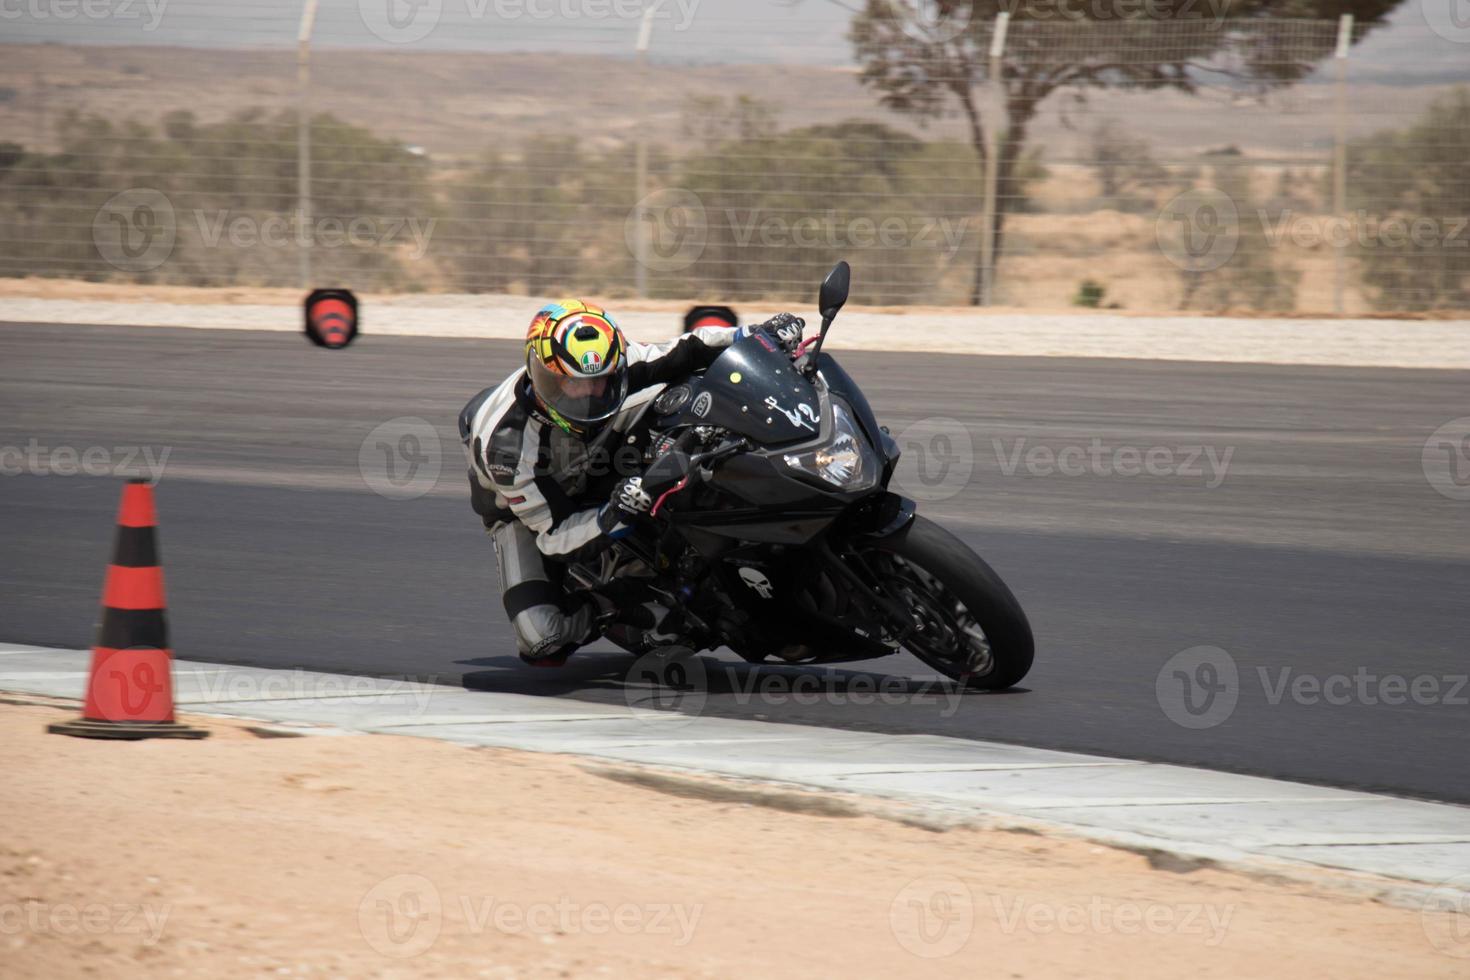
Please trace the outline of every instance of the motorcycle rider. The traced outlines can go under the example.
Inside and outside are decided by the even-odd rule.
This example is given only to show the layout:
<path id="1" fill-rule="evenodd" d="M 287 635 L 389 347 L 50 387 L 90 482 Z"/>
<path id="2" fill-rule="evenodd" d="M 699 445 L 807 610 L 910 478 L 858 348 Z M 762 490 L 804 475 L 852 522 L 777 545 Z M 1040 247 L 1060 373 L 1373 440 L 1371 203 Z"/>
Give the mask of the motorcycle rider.
<path id="1" fill-rule="evenodd" d="M 631 529 L 631 522 L 654 505 L 637 474 L 643 455 L 631 427 L 663 385 L 706 367 L 734 341 L 764 329 L 789 353 L 800 344 L 804 321 L 786 312 L 755 326 L 698 328 L 669 343 L 650 345 L 629 343 L 605 309 L 572 298 L 544 306 L 534 317 L 526 334 L 525 364 L 497 387 L 483 390 L 461 412 L 460 429 L 470 461 L 471 503 L 494 540 L 506 609 L 522 659 L 536 665 L 557 666 L 611 623 L 616 602 L 574 601 L 560 584 L 567 561 L 582 557 Z M 638 606 L 627 613 L 635 626 L 650 632 L 653 616 Z"/>

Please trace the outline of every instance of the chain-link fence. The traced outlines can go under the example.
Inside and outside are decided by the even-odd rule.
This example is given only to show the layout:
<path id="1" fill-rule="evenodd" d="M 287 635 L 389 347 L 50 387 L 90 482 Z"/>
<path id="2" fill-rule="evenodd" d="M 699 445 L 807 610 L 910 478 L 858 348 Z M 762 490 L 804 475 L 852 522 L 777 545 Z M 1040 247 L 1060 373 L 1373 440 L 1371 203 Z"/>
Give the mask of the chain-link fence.
<path id="1" fill-rule="evenodd" d="M 1290 20 L 1227 16 L 1180 3 L 1060 0 L 999 4 L 871 0 L 851 11 L 821 3 L 769 9 L 631 0 L 266 0 L 246 6 L 198 0 L 32 0 L 0 29 L 0 274 L 201 286 L 346 286 L 367 291 L 485 292 L 722 300 L 803 298 L 837 257 L 853 262 L 856 300 L 872 304 L 1345 312 L 1470 308 L 1470 31 L 1418 2 L 1366 4 L 1358 19 Z"/>

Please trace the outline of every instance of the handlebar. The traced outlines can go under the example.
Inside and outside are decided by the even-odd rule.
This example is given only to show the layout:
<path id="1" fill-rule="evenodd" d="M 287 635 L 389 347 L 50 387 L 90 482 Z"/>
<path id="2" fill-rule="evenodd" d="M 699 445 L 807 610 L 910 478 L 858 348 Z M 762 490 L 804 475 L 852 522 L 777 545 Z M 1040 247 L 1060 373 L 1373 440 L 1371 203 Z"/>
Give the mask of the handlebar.
<path id="1" fill-rule="evenodd" d="M 737 437 L 711 450 L 689 456 L 689 469 L 679 481 L 659 494 L 650 511 L 649 517 L 657 517 L 667 499 L 690 485 L 691 481 L 698 479 L 704 468 L 713 463 L 750 447 L 750 441 L 742 437 Z M 683 436 L 676 443 L 683 440 Z"/>
<path id="2" fill-rule="evenodd" d="M 749 440 L 743 437 L 737 437 L 711 450 L 690 456 L 691 472 L 695 472 L 700 468 L 709 463 L 716 462 L 726 457 L 751 448 Z"/>

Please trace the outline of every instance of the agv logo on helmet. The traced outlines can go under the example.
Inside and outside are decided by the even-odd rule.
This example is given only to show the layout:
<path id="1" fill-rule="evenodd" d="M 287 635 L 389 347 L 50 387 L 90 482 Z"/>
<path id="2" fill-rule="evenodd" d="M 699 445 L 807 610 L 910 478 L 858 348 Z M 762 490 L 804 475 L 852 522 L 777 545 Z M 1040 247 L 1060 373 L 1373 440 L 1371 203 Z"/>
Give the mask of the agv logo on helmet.
<path id="1" fill-rule="evenodd" d="M 569 299 L 545 306 L 534 318 L 527 334 L 527 372 L 537 399 L 565 429 L 573 422 L 579 432 L 587 432 L 586 426 L 609 419 L 621 405 L 627 390 L 626 345 L 620 330 L 606 311 L 581 301 Z"/>
<path id="2" fill-rule="evenodd" d="M 590 322 L 585 318 L 580 317 L 569 320 L 561 332 L 562 344 L 573 362 L 583 374 L 599 374 L 615 355 L 617 346 L 613 328 L 607 320 L 600 324 Z"/>

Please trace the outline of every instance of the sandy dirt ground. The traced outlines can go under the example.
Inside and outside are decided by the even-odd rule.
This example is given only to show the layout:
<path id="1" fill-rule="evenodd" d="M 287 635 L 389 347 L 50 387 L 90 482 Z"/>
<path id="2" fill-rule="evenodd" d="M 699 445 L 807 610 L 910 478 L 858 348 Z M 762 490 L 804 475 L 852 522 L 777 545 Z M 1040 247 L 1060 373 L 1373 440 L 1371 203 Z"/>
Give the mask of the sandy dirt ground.
<path id="1" fill-rule="evenodd" d="M 949 308 L 853 308 L 844 309 L 827 345 L 830 350 L 920 351 L 997 356 L 1117 357 L 1198 361 L 1470 369 L 1470 332 L 1465 321 L 1124 315 L 1115 311 L 1046 313 L 996 308 L 980 311 Z M 300 292 L 282 289 L 194 289 L 186 287 L 85 284 L 33 279 L 0 281 L 0 321 L 287 331 L 301 330 Z M 531 313 L 549 298 L 498 294 L 424 294 L 381 296 L 359 296 L 362 335 L 521 339 Z M 605 301 L 629 336 L 646 341 L 666 340 L 678 334 L 686 305 L 680 302 Z M 779 310 L 770 304 L 737 304 L 744 322 L 756 321 Z M 814 335 L 817 315 L 804 310 Z"/>
<path id="2" fill-rule="evenodd" d="M 1157 869 L 1139 854 L 1031 833 L 970 829 L 935 832 L 872 816 L 794 812 L 727 798 L 694 798 L 606 778 L 570 758 L 470 748 L 433 740 L 384 736 L 264 738 L 235 721 L 190 719 L 214 732 L 205 742 L 100 743 L 44 734 L 44 724 L 75 715 L 75 709 L 35 703 L 0 704 L 0 973 L 11 979 L 91 976 L 618 977 L 1178 977 L 1464 977 L 1470 954 L 1464 923 L 1319 884 L 1289 883 L 1211 869 Z"/>

